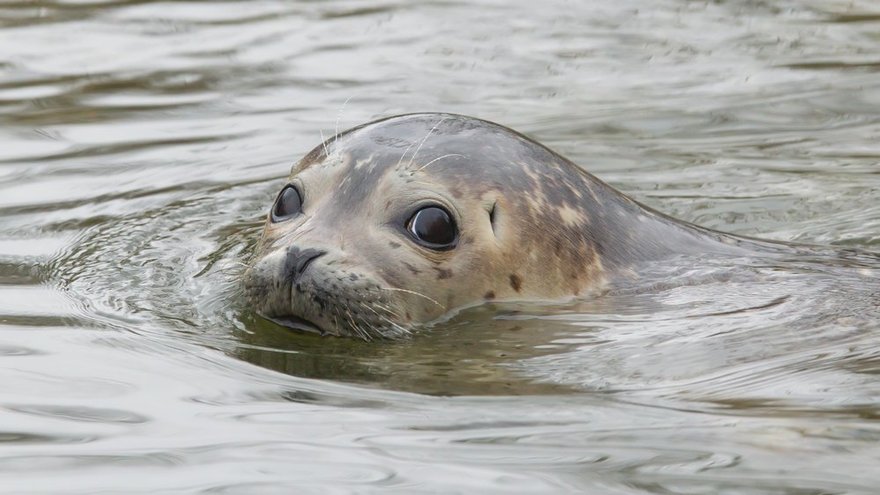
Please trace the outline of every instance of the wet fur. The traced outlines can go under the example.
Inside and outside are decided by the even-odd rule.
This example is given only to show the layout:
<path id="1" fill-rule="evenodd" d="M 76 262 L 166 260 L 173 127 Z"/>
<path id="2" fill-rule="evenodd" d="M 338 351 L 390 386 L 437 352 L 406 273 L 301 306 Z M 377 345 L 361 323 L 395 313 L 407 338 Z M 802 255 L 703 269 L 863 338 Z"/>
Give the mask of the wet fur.
<path id="1" fill-rule="evenodd" d="M 412 114 L 376 121 L 336 135 L 315 148 L 294 167 L 288 180 L 303 193 L 304 214 L 276 225 L 267 220 L 256 259 L 244 278 L 250 303 L 267 318 L 293 314 L 316 322 L 325 333 L 366 338 L 396 338 L 407 334 L 414 326 L 437 319 L 455 309 L 491 299 L 555 299 L 583 295 L 603 289 L 613 277 L 633 273 L 635 263 L 691 252 L 736 250 L 740 240 L 681 222 L 640 205 L 541 144 L 503 126 L 478 119 L 452 114 Z M 438 202 L 451 211 L 461 231 L 457 247 L 448 251 L 432 251 L 415 244 L 404 230 L 407 219 L 426 202 Z M 310 265 L 300 284 L 291 283 L 285 271 L 284 253 L 292 245 L 329 252 Z"/>

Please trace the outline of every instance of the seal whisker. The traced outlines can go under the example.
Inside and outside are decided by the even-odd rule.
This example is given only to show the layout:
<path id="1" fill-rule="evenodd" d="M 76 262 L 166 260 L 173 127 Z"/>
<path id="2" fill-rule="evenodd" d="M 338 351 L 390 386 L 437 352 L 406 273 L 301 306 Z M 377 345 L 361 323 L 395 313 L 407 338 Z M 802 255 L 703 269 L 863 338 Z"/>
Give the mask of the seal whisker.
<path id="1" fill-rule="evenodd" d="M 363 302 L 359 302 L 360 306 L 362 309 L 366 309 L 370 311 L 377 316 L 381 316 L 378 312 L 369 305 Z"/>
<path id="2" fill-rule="evenodd" d="M 379 317 L 393 327 L 399 330 L 401 334 L 406 335 L 410 335 L 411 331 L 410 330 L 405 328 L 386 317 L 382 316 Z"/>
<path id="3" fill-rule="evenodd" d="M 411 334 L 409 330 L 396 323 L 392 320 L 386 316 L 381 314 L 375 310 L 372 306 L 365 303 L 361 302 L 360 307 L 364 309 L 368 310 L 377 316 L 381 320 L 398 329 L 402 334 L 407 335 Z M 372 303 L 380 309 L 389 313 L 393 316 L 397 317 L 398 315 L 378 303 Z"/>
<path id="4" fill-rule="evenodd" d="M 396 291 L 402 292 L 418 296 L 432 302 L 441 308 L 446 309 L 443 305 L 428 296 L 416 291 L 406 289 L 389 287 L 380 287 L 381 290 Z"/>
<path id="5" fill-rule="evenodd" d="M 395 167 L 395 169 L 399 169 L 399 168 L 403 161 L 406 155 L 409 151 L 415 144 L 415 142 L 413 142 L 404 150 L 400 157 L 398 162 Z"/>
<path id="6" fill-rule="evenodd" d="M 373 303 L 373 307 L 374 306 L 380 309 L 389 315 L 396 318 L 400 318 L 401 314 L 379 303 Z"/>
<path id="7" fill-rule="evenodd" d="M 315 226 L 307 225 L 297 231 L 293 233 L 290 237 L 290 242 L 298 240 L 304 236 L 314 231 Z"/>
<path id="8" fill-rule="evenodd" d="M 379 303 L 374 302 L 371 306 L 364 306 L 369 310 L 381 318 L 387 318 L 391 317 L 393 318 L 400 319 L 400 313 L 394 311 L 388 307 Z M 374 307 L 382 311 L 385 314 L 381 314 L 374 309 Z"/>
<path id="9" fill-rule="evenodd" d="M 431 136 L 438 126 L 448 119 L 447 117 L 443 117 L 433 126 L 419 144 L 409 162 L 410 165 L 412 165 L 416 158 L 420 150 L 427 140 Z"/>
<path id="10" fill-rule="evenodd" d="M 355 334 L 363 339 L 367 341 L 371 340 L 368 335 L 365 335 L 363 330 L 358 326 L 351 314 L 350 310 L 346 308 L 345 314 L 350 324 L 350 327 Z"/>
<path id="11" fill-rule="evenodd" d="M 369 341 L 373 340 L 373 338 L 369 331 L 361 326 L 360 324 L 357 324 L 356 327 L 358 331 L 362 337 L 365 341 Z"/>
<path id="12" fill-rule="evenodd" d="M 419 172 L 430 165 L 442 159 L 450 157 L 456 157 L 466 158 L 465 155 L 460 154 L 456 153 L 451 153 L 449 154 L 443 155 L 432 160 L 426 164 L 416 170 L 415 172 Z"/>
<path id="13" fill-rule="evenodd" d="M 334 131 L 335 132 L 334 145 L 338 144 L 339 130 L 339 122 L 342 116 L 346 106 L 348 102 L 352 99 L 353 95 L 347 98 L 343 103 L 339 111 L 338 110 Z"/>
<path id="14" fill-rule="evenodd" d="M 358 322 L 356 325 L 358 332 L 363 336 L 364 340 L 371 341 L 373 338 L 370 332 L 370 327 L 364 327 L 366 323 L 363 318 L 358 318 Z M 381 332 L 380 335 L 381 337 Z"/>
<path id="15" fill-rule="evenodd" d="M 326 140 L 321 129 L 319 129 L 319 133 L 322 141 L 322 145 L 325 153 L 325 157 L 329 158 L 329 154 L 326 143 Z"/>

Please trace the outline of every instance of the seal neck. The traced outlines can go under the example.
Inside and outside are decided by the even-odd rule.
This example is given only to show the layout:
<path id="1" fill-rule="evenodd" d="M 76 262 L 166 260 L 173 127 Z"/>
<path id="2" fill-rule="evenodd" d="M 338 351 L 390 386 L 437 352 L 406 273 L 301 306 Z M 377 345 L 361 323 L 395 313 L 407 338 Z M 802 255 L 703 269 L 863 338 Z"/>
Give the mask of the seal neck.
<path id="1" fill-rule="evenodd" d="M 589 185 L 593 194 L 584 198 L 584 208 L 592 213 L 590 227 L 586 233 L 587 239 L 595 248 L 605 268 L 610 269 L 629 267 L 635 263 L 660 260 L 690 255 L 704 256 L 710 254 L 733 256 L 744 255 L 752 251 L 752 242 L 747 239 L 705 228 L 676 219 L 638 202 L 592 176 L 585 173 L 592 181 Z"/>

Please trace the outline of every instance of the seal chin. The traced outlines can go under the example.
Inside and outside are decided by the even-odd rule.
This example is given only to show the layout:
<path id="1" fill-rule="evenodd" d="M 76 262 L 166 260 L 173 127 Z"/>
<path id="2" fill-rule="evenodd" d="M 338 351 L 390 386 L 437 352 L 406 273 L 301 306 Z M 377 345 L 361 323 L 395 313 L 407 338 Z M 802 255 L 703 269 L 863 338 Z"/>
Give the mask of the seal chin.
<path id="1" fill-rule="evenodd" d="M 316 324 L 310 321 L 295 315 L 274 316 L 272 317 L 261 315 L 265 318 L 277 324 L 292 329 L 325 335 L 328 333 L 323 330 Z"/>

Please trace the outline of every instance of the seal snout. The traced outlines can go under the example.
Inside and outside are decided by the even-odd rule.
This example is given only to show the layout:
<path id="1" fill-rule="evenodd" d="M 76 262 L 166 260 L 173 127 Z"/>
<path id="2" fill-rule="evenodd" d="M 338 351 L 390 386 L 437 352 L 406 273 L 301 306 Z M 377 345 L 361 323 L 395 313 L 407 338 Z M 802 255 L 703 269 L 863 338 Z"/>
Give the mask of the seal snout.
<path id="1" fill-rule="evenodd" d="M 303 249 L 295 245 L 288 248 L 285 261 L 283 267 L 283 275 L 290 278 L 293 283 L 298 283 L 302 275 L 311 263 L 316 259 L 326 254 L 326 251 L 310 248 Z"/>

